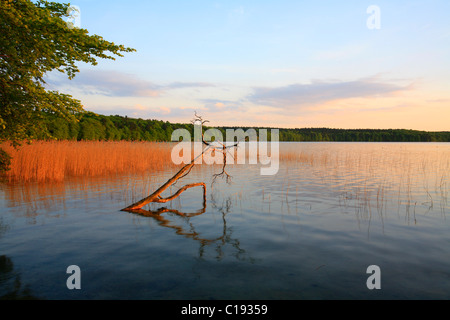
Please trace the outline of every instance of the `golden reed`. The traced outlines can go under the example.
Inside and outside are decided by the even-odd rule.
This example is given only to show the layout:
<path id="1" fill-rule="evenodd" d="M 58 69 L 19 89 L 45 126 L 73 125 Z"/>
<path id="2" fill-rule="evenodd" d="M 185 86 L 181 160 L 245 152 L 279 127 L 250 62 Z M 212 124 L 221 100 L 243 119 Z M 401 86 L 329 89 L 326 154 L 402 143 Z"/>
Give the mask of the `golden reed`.
<path id="1" fill-rule="evenodd" d="M 60 182 L 72 177 L 86 177 L 109 176 L 118 174 L 139 173 L 157 171 L 176 166 L 171 160 L 171 155 L 173 144 L 162 142 L 93 141 L 34 141 L 30 144 L 23 144 L 19 149 L 15 149 L 7 143 L 0 144 L 0 147 L 12 156 L 11 170 L 7 172 L 5 177 L 7 182 Z M 316 152 L 308 153 L 290 149 L 279 152 L 279 160 L 283 162 L 296 163 L 306 163 L 312 165 L 319 164 L 324 165 L 330 161 L 328 152 Z"/>
<path id="2" fill-rule="evenodd" d="M 30 144 L 25 144 L 16 150 L 7 143 L 0 144 L 2 148 L 12 156 L 11 170 L 7 171 L 5 179 L 9 182 L 37 182 L 62 181 L 67 178 L 74 177 L 90 177 L 163 170 L 170 166 L 174 166 L 171 160 L 171 149 L 169 144 L 157 142 L 129 142 L 121 141 L 117 142 L 99 141 L 35 141 Z"/>

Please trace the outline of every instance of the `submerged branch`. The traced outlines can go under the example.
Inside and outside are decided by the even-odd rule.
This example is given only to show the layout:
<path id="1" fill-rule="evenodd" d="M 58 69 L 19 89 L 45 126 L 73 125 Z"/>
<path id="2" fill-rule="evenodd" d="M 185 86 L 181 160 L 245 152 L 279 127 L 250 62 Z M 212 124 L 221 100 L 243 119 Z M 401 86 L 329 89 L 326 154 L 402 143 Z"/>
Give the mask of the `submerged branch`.
<path id="1" fill-rule="evenodd" d="M 212 143 L 205 141 L 203 134 L 203 124 L 210 122 L 207 120 L 203 120 L 203 118 L 195 113 L 195 118 L 192 122 L 193 124 L 200 123 L 202 136 L 202 143 L 207 147 L 202 150 L 201 154 L 191 160 L 191 162 L 183 167 L 171 178 L 153 193 L 147 197 L 121 210 L 124 211 L 134 212 L 142 210 L 142 207 L 150 203 L 166 203 L 179 197 L 185 190 L 195 187 L 203 186 L 204 196 L 204 201 L 206 201 L 206 185 L 202 182 L 189 184 L 182 187 L 171 196 L 164 198 L 161 195 L 164 191 L 181 179 L 188 175 L 195 164 L 197 159 L 205 154 L 208 150 L 222 152 L 223 156 L 223 163 L 222 172 L 214 175 L 213 182 L 215 181 L 217 177 L 226 176 L 228 183 L 231 179 L 231 176 L 225 171 L 228 149 L 234 147 L 238 146 L 239 142 L 229 146 L 224 143 L 217 141 L 222 147 L 216 147 Z"/>
<path id="2" fill-rule="evenodd" d="M 129 211 L 139 209 L 148 204 L 153 202 L 158 203 L 163 203 L 174 199 L 187 189 L 199 185 L 205 185 L 202 183 L 194 185 L 188 185 L 182 188 L 176 193 L 172 196 L 168 198 L 164 199 L 160 196 L 163 192 L 173 184 L 196 164 L 193 160 L 193 162 L 185 166 L 176 174 L 158 189 L 153 193 L 149 196 L 127 207 L 122 211 Z"/>

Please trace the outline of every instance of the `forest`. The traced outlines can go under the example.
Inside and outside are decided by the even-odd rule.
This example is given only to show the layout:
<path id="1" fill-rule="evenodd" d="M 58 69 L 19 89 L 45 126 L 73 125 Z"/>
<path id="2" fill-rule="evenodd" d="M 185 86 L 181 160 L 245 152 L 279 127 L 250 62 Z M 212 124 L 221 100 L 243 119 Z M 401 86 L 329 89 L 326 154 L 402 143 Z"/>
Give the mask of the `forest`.
<path id="1" fill-rule="evenodd" d="M 147 120 L 115 115 L 107 116 L 88 112 L 80 115 L 78 121 L 74 122 L 67 121 L 63 118 L 52 115 L 47 116 L 43 121 L 45 128 L 42 132 L 48 131 L 54 139 L 61 140 L 98 141 L 171 141 L 172 132 L 176 129 L 184 128 L 193 134 L 193 125 L 189 123 L 173 123 L 152 119 Z M 320 128 L 279 128 L 279 141 L 330 141 L 353 142 L 450 142 L 450 131 L 435 132 L 401 129 L 342 129 Z M 224 136 L 227 129 L 237 129 L 238 127 L 215 127 L 223 132 Z M 38 133 L 34 133 L 37 139 L 46 140 L 47 136 L 42 136 Z M 239 127 L 245 131 L 250 127 Z M 263 128 L 253 128 L 257 130 Z"/>

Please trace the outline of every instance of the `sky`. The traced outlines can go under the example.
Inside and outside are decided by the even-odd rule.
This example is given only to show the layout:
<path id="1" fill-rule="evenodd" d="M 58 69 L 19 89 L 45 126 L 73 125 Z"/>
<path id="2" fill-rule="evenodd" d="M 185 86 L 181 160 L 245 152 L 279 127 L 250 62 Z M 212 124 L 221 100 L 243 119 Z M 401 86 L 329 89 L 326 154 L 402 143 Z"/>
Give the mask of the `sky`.
<path id="1" fill-rule="evenodd" d="M 116 115 L 189 124 L 196 112 L 215 126 L 299 128 L 321 127 L 351 129 L 408 129 L 434 131 L 450 131 L 450 10 L 450 0 L 370 0 L 314 0 L 187 1 L 161 0 L 72 0 L 71 4 L 77 6 L 81 12 L 75 24 L 107 40 L 138 50 L 113 60 L 99 59 L 97 67 L 79 63 L 80 73 L 71 81 L 62 73 L 50 73 L 47 78 L 50 87 L 73 96 L 81 101 L 86 110 L 106 115 Z"/>

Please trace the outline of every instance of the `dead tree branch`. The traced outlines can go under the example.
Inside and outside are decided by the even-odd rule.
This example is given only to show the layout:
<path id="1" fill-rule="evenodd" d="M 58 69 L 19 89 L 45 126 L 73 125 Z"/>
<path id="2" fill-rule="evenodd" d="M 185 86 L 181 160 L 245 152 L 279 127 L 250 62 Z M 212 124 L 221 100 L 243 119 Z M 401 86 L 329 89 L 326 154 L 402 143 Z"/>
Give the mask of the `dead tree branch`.
<path id="1" fill-rule="evenodd" d="M 186 165 L 176 174 L 158 189 L 153 193 L 149 196 L 127 207 L 122 211 L 132 211 L 140 209 L 146 205 L 150 203 L 165 203 L 174 199 L 181 195 L 185 191 L 190 188 L 199 186 L 203 186 L 206 193 L 206 185 L 203 183 L 199 183 L 189 184 L 185 186 L 180 189 L 174 194 L 166 198 L 162 198 L 161 195 L 164 191 L 181 178 L 188 171 L 196 164 L 193 160 L 190 164 Z"/>
<path id="2" fill-rule="evenodd" d="M 221 152 L 223 153 L 223 161 L 222 170 L 220 173 L 216 174 L 213 175 L 213 179 L 212 183 L 214 184 L 217 178 L 220 177 L 226 177 L 226 182 L 230 184 L 232 176 L 228 174 L 225 169 L 227 164 L 227 148 L 223 143 L 223 148 Z M 233 147 L 237 147 L 238 144 L 234 144 L 236 145 L 230 146 Z"/>
<path id="3" fill-rule="evenodd" d="M 200 125 L 201 127 L 202 143 L 207 146 L 200 155 L 191 160 L 191 162 L 182 167 L 177 173 L 153 193 L 147 197 L 121 210 L 123 211 L 136 212 L 140 212 L 144 206 L 150 203 L 166 203 L 175 199 L 188 189 L 201 186 L 204 191 L 204 199 L 206 196 L 206 185 L 202 182 L 185 185 L 169 197 L 164 198 L 160 195 L 171 186 L 181 179 L 188 175 L 199 157 L 203 157 L 206 152 L 221 152 L 223 155 L 223 161 L 222 172 L 214 175 L 213 178 L 213 184 L 217 177 L 226 176 L 227 182 L 231 181 L 231 177 L 225 170 L 227 163 L 227 153 L 229 148 L 236 147 L 238 146 L 239 142 L 229 146 L 222 142 L 217 141 L 221 147 L 217 147 L 212 142 L 205 141 L 203 133 L 203 125 L 209 121 L 204 119 L 195 112 L 195 118 L 191 122 L 195 125 Z"/>

